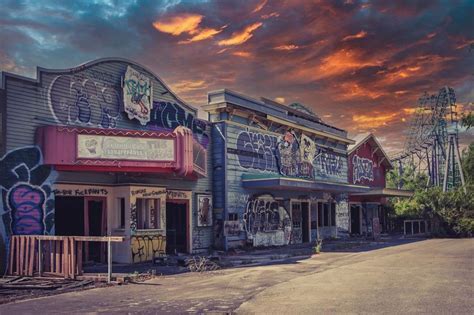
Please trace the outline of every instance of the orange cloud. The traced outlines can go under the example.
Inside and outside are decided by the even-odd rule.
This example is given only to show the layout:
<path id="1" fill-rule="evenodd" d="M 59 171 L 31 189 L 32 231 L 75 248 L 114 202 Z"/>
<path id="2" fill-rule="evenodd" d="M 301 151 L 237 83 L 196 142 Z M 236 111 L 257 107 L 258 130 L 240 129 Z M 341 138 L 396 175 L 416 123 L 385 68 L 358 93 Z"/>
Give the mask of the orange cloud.
<path id="1" fill-rule="evenodd" d="M 261 15 L 262 20 L 263 19 L 268 19 L 274 17 L 279 17 L 280 15 L 280 14 L 276 12 L 273 12 L 269 14 Z"/>
<path id="2" fill-rule="evenodd" d="M 253 13 L 259 12 L 259 11 L 263 9 L 263 7 L 267 4 L 268 0 L 263 0 L 262 2 L 258 4 L 252 12 Z"/>
<path id="3" fill-rule="evenodd" d="M 244 51 L 235 51 L 237 52 L 233 52 L 232 55 L 240 57 L 248 58 L 252 56 L 251 53 Z"/>
<path id="4" fill-rule="evenodd" d="M 398 115 L 398 113 L 382 114 L 375 112 L 374 115 L 352 115 L 352 121 L 357 125 L 355 126 L 362 130 L 372 129 L 387 125 L 389 123 L 394 121 Z"/>
<path id="5" fill-rule="evenodd" d="M 219 29 L 206 28 L 204 29 L 199 30 L 196 35 L 195 35 L 191 38 L 183 41 L 177 42 L 180 44 L 185 44 L 193 42 L 200 41 L 210 38 L 214 37 L 217 34 L 221 33 L 222 31 L 225 27 Z"/>
<path id="6" fill-rule="evenodd" d="M 191 14 L 182 14 L 184 15 L 166 18 L 159 21 L 154 21 L 153 25 L 156 29 L 164 33 L 167 33 L 176 36 L 178 36 L 184 33 L 194 34 L 197 33 L 199 25 L 203 19 L 203 15 Z"/>
<path id="7" fill-rule="evenodd" d="M 346 41 L 354 39 L 358 39 L 363 38 L 367 36 L 367 32 L 363 31 L 360 31 L 359 33 L 352 35 L 351 35 L 344 37 L 342 41 Z"/>
<path id="8" fill-rule="evenodd" d="M 206 82 L 203 80 L 194 80 L 196 81 L 190 80 L 183 80 L 176 83 L 171 86 L 173 90 L 177 91 L 182 93 L 201 89 L 206 88 L 207 86 Z"/>
<path id="9" fill-rule="evenodd" d="M 355 51 L 348 50 L 346 49 L 342 49 L 330 55 L 323 59 L 322 63 L 319 68 L 320 72 L 323 76 L 328 76 L 342 73 L 348 71 L 350 71 L 367 66 L 372 66 L 379 65 L 379 62 L 375 61 L 365 61 L 359 58 Z"/>
<path id="10" fill-rule="evenodd" d="M 285 98 L 283 97 L 276 97 L 274 100 L 279 103 L 280 103 L 284 104 L 285 102 Z"/>
<path id="11" fill-rule="evenodd" d="M 263 25 L 261 22 L 257 22 L 248 26 L 243 30 L 239 32 L 234 32 L 230 38 L 223 40 L 219 41 L 218 44 L 220 46 L 228 46 L 239 45 L 244 43 L 253 37 L 253 32 Z"/>
<path id="12" fill-rule="evenodd" d="M 299 48 L 299 46 L 293 44 L 289 44 L 287 45 L 283 45 L 275 47 L 273 48 L 276 50 L 280 50 L 284 51 L 284 50 L 288 51 L 295 50 Z"/>

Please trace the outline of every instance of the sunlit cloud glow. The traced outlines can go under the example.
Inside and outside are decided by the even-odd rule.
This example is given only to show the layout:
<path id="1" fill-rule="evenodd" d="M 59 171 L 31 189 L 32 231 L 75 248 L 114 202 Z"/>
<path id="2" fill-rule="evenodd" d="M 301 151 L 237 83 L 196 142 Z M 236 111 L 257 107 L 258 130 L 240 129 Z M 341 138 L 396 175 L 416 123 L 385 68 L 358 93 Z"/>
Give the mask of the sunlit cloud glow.
<path id="1" fill-rule="evenodd" d="M 246 42 L 253 37 L 253 32 L 259 28 L 263 25 L 261 22 L 257 22 L 246 27 L 241 31 L 233 33 L 232 36 L 227 39 L 219 41 L 218 44 L 220 46 L 229 46 L 240 45 Z"/>

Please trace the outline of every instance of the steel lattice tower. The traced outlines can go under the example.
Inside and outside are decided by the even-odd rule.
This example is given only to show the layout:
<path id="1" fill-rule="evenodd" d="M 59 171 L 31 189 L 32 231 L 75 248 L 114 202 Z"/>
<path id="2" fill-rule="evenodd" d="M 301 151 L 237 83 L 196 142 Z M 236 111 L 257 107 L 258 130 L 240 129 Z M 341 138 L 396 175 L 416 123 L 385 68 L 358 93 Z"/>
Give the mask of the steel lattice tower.
<path id="1" fill-rule="evenodd" d="M 398 162 L 401 174 L 407 166 L 414 167 L 418 173 L 426 173 L 428 180 L 428 185 L 442 187 L 444 192 L 459 186 L 464 186 L 464 179 L 461 165 L 458 142 L 458 122 L 455 93 L 453 89 L 448 87 L 441 88 L 438 94 L 429 95 L 426 91 L 419 100 L 417 107 L 410 123 L 405 142 L 403 151 L 392 158 L 392 162 Z"/>

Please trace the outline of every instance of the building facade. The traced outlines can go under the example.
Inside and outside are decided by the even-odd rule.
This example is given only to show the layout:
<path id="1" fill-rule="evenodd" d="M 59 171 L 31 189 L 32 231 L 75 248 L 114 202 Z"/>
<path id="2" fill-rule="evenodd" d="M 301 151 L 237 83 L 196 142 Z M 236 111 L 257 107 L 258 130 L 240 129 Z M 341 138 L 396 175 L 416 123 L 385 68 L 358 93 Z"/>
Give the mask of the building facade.
<path id="1" fill-rule="evenodd" d="M 372 133 L 358 135 L 355 138 L 355 143 L 349 146 L 349 154 L 348 158 L 349 164 L 348 174 L 349 182 L 353 184 L 362 185 L 370 187 L 369 191 L 358 193 L 352 193 L 349 197 L 350 219 L 350 233 L 356 235 L 372 235 L 375 229 L 375 233 L 381 233 L 388 232 L 388 219 L 385 207 L 388 197 L 408 197 L 412 196 L 413 192 L 403 190 L 386 188 L 386 173 L 391 170 L 393 166 L 378 140 Z"/>
<path id="2" fill-rule="evenodd" d="M 113 258 L 115 262 L 130 263 L 150 260 L 158 254 L 181 252 L 191 253 L 207 250 L 213 242 L 212 212 L 211 139 L 211 127 L 209 123 L 198 118 L 196 109 L 188 105 L 172 92 L 158 76 L 143 66 L 129 60 L 108 58 L 93 61 L 71 69 L 55 70 L 38 68 L 36 80 L 2 72 L 2 83 L 0 91 L 1 126 L 0 149 L 3 156 L 0 160 L 1 217 L 0 224 L 1 248 L 6 249 L 10 235 L 18 234 L 75 235 L 103 236 L 107 235 L 124 236 L 126 242 L 113 244 Z M 86 259 L 100 261 L 105 259 L 105 247 L 91 243 L 86 249 Z"/>
<path id="3" fill-rule="evenodd" d="M 222 90 L 208 93 L 208 104 L 203 107 L 208 112 L 212 127 L 213 194 L 214 198 L 215 232 L 214 238 L 216 246 L 225 249 L 243 245 L 262 246 L 283 245 L 307 242 L 320 238 L 348 236 L 349 230 L 348 193 L 368 191 L 367 187 L 350 184 L 348 180 L 347 147 L 354 142 L 346 137 L 348 132 L 326 124 L 312 112 L 300 104 L 284 105 L 263 98 L 259 100 L 228 90 Z"/>

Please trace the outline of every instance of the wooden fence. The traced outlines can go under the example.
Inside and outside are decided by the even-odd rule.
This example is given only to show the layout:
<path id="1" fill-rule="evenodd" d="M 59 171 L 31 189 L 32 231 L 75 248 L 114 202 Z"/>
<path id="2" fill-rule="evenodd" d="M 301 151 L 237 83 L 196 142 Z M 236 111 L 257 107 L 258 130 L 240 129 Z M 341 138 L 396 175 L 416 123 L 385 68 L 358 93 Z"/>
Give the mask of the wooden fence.
<path id="1" fill-rule="evenodd" d="M 82 268 L 84 248 L 90 242 L 107 242 L 107 249 L 109 269 L 109 282 L 111 275 L 111 261 L 112 253 L 111 242 L 122 242 L 125 238 L 114 236 L 115 237 L 101 236 L 56 236 L 34 235 L 13 235 L 10 239 L 9 257 L 8 264 L 8 274 L 22 276 L 58 276 L 75 279 L 79 275 L 83 274 Z"/>

